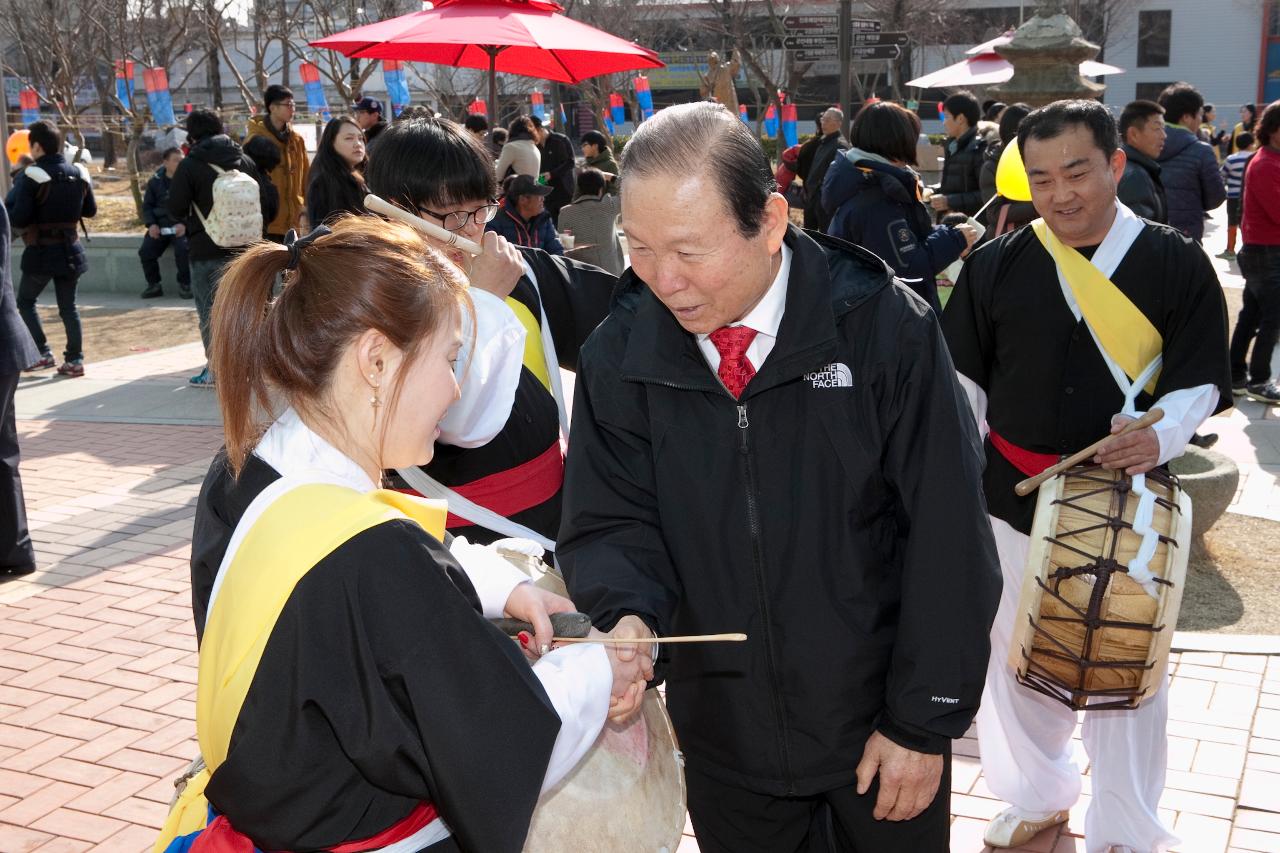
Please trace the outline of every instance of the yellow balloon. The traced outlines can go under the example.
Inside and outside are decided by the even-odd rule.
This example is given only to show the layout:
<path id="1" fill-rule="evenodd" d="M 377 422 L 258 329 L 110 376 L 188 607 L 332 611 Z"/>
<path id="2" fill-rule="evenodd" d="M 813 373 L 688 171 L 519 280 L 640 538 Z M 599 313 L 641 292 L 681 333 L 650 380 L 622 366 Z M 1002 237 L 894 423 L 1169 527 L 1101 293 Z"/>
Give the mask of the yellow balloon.
<path id="1" fill-rule="evenodd" d="M 29 131 L 25 129 L 21 129 L 11 133 L 6 142 L 5 149 L 8 162 L 12 165 L 16 165 L 19 158 L 24 155 L 30 153 L 29 135 Z"/>
<path id="2" fill-rule="evenodd" d="M 1031 201 L 1032 199 L 1027 173 L 1015 137 L 1005 147 L 997 164 L 996 177 L 997 192 L 1005 198 L 1014 201 Z"/>

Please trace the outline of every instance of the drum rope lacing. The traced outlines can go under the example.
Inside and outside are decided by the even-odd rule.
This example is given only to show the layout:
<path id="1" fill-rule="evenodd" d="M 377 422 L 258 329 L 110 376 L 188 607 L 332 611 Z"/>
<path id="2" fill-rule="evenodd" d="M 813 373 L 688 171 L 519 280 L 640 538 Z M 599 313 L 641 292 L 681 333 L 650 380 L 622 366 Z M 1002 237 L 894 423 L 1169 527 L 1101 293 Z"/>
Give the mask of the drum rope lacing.
<path id="1" fill-rule="evenodd" d="M 1093 648 L 1096 632 L 1104 628 L 1114 628 L 1155 632 L 1162 631 L 1165 626 L 1102 618 L 1101 614 L 1112 575 L 1118 572 L 1129 574 L 1131 566 L 1116 559 L 1120 530 L 1132 530 L 1140 536 L 1144 531 L 1123 520 L 1132 485 L 1123 479 L 1114 479 L 1078 471 L 1077 479 L 1098 483 L 1099 487 L 1074 496 L 1055 500 L 1055 505 L 1071 507 L 1076 512 L 1099 519 L 1099 523 L 1059 532 L 1056 536 L 1045 536 L 1046 541 L 1086 560 L 1081 565 L 1056 567 L 1046 580 L 1037 578 L 1035 583 L 1073 613 L 1076 617 L 1040 615 L 1042 621 L 1073 622 L 1086 626 L 1081 650 Z M 1090 669 L 1150 669 L 1152 665 L 1145 661 L 1097 661 L 1088 659 L 1045 631 L 1033 617 L 1028 617 L 1036 636 L 1059 650 L 1041 649 L 1043 655 L 1072 663 L 1079 669 L 1077 684 L 1065 685 L 1034 669 L 1038 663 L 1024 651 L 1030 666 L 1022 681 L 1029 687 L 1071 706 L 1070 698 L 1062 696 L 1064 686 L 1075 697 L 1117 697 L 1115 702 L 1090 703 L 1089 707 L 1099 709 L 1133 707 L 1132 690 L 1125 688 L 1086 688 L 1084 684 Z M 1057 591 L 1062 580 L 1087 575 L 1094 583 L 1087 607 L 1081 610 Z M 1085 551 L 1066 540 L 1102 530 L 1111 530 L 1106 554 L 1098 555 Z M 1177 488 L 1177 478 L 1170 474 L 1153 470 L 1146 475 L 1156 485 L 1172 490 Z M 1111 492 L 1111 503 L 1108 514 L 1093 509 L 1082 502 Z M 1147 501 L 1173 512 L 1178 511 L 1177 504 L 1148 492 Z M 1177 548 L 1176 540 L 1158 533 L 1159 543 Z M 1172 582 L 1152 575 L 1154 583 L 1173 586 Z"/>

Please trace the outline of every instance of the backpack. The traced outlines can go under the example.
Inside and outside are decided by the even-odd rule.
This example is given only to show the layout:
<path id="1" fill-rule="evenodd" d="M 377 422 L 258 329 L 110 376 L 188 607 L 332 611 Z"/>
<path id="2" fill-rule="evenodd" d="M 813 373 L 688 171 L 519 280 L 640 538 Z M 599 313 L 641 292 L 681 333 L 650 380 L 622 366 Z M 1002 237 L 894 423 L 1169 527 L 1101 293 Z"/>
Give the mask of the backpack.
<path id="1" fill-rule="evenodd" d="M 262 239 L 263 221 L 258 180 L 250 175 L 236 169 L 225 170 L 209 162 L 209 165 L 217 174 L 212 186 L 212 205 L 208 216 L 204 215 L 197 205 L 193 205 L 207 235 L 215 245 L 225 248 L 236 248 L 245 246 Z"/>

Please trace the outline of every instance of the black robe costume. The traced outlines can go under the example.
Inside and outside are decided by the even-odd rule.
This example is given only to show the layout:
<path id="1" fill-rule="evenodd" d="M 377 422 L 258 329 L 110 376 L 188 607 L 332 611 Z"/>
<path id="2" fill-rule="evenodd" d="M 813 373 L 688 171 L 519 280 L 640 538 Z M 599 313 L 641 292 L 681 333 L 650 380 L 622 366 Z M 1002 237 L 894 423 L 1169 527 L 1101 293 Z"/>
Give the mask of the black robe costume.
<path id="1" fill-rule="evenodd" d="M 205 793 L 210 803 L 263 850 L 313 851 L 372 836 L 405 818 L 420 801 L 432 801 L 452 831 L 457 849 L 485 853 L 521 850 L 561 722 L 539 681 L 511 641 L 483 619 L 474 587 L 446 547 L 410 521 L 386 522 L 359 533 L 321 560 L 296 586 L 273 629 L 232 734 L 227 759 L 212 776 Z M 193 547 L 193 593 L 198 633 L 203 634 L 210 586 L 232 531 L 252 499 L 279 475 L 270 465 L 251 455 L 239 481 L 233 480 L 220 453 L 204 484 L 197 509 Z M 430 849 L 456 849 L 444 841 Z"/>
<path id="2" fill-rule="evenodd" d="M 987 421 L 992 430 L 1018 447 L 1040 453 L 1066 456 L 1109 434 L 1112 416 L 1121 410 L 1124 399 L 1084 321 L 1075 319 L 1062 293 L 1053 260 L 1030 227 L 1024 227 L 979 248 L 965 264 L 941 323 L 956 369 L 982 389 L 988 397 Z M 1163 364 L 1154 395 L 1139 394 L 1136 405 L 1143 411 L 1168 392 L 1209 384 L 1220 389 L 1218 412 L 1230 407 L 1230 375 L 1227 361 L 1225 302 L 1213 267 L 1199 246 L 1169 227 L 1147 223 L 1114 272 L 1111 280 L 1159 330 L 1163 340 Z M 984 489 L 990 514 L 1023 533 L 1030 533 L 1037 494 L 1018 497 L 1013 486 L 1026 477 L 985 439 Z M 1091 258 L 1095 247 L 1079 249 Z"/>
<path id="3" fill-rule="evenodd" d="M 617 278 L 598 267 L 522 246 L 519 250 L 537 276 L 537 287 L 524 275 L 511 293 L 540 323 L 544 307 L 560 367 L 575 370 L 581 344 L 608 312 L 609 300 Z M 533 460 L 559 440 L 559 416 L 555 398 L 527 366 L 523 368 L 510 414 L 499 434 L 479 448 L 460 448 L 437 442 L 435 457 L 422 469 L 439 483 L 454 488 L 503 472 Z M 552 497 L 508 517 L 554 541 L 560 524 L 561 489 L 557 489 Z M 470 541 L 485 545 L 507 535 L 476 525 L 449 528 L 449 533 L 464 536 Z M 401 489 L 409 487 L 395 472 L 388 472 L 391 487 Z"/>

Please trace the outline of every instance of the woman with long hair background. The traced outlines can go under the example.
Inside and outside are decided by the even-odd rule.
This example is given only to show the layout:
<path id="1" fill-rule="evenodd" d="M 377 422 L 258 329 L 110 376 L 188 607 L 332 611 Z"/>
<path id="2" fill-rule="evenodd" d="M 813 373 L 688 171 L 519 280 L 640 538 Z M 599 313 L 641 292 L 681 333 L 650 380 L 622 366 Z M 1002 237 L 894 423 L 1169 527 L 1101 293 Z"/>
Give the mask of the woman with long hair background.
<path id="1" fill-rule="evenodd" d="M 316 226 L 344 213 L 364 213 L 363 199 L 367 192 L 363 175 L 367 165 L 365 133 L 351 116 L 339 116 L 332 119 L 326 126 L 311 166 L 310 179 L 306 194 L 306 205 L 310 223 Z"/>

